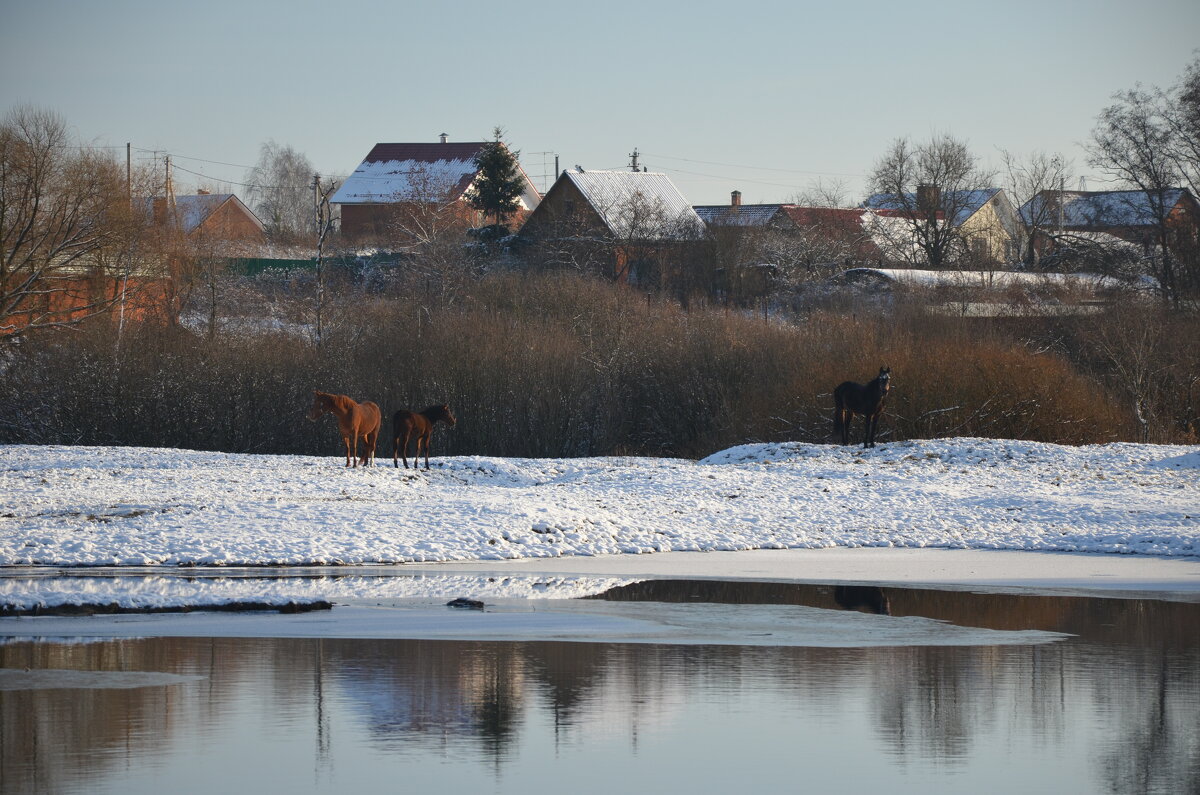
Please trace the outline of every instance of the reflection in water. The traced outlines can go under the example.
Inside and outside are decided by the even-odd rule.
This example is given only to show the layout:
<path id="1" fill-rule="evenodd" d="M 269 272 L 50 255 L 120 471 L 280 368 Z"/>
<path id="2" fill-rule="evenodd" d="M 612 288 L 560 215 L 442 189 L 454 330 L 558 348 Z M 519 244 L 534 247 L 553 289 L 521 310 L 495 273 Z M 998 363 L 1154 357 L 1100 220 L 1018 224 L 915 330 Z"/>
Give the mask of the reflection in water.
<path id="1" fill-rule="evenodd" d="M 848 610 L 856 610 L 863 609 L 867 612 L 882 615 L 890 615 L 890 604 L 887 596 L 882 588 L 875 586 L 849 586 L 839 585 L 834 587 L 834 601 L 842 608 Z"/>
<path id="2" fill-rule="evenodd" d="M 619 588 L 609 598 L 783 604 L 871 610 L 888 603 L 894 615 L 919 615 L 997 629 L 1042 629 L 1075 634 L 1068 642 L 1030 646 L 861 648 L 855 649 L 437 641 L 165 638 L 70 644 L 19 641 L 0 646 L 0 667 L 113 671 L 159 671 L 204 677 L 165 687 L 0 691 L 0 791 L 140 792 L 227 789 L 231 778 L 243 789 L 322 791 L 338 789 L 529 791 L 552 775 L 581 793 L 650 788 L 715 792 L 754 782 L 753 789 L 795 789 L 799 768 L 806 787 L 915 791 L 1200 792 L 1200 605 L 1156 601 L 996 595 L 893 589 L 864 601 L 828 586 L 656 581 Z"/>

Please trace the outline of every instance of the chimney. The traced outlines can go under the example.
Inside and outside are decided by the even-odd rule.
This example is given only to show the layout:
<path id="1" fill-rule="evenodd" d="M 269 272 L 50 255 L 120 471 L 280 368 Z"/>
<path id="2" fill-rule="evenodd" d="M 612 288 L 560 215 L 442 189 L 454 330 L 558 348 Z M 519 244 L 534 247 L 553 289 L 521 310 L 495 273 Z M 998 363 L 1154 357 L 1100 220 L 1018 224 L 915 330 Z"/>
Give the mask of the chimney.
<path id="1" fill-rule="evenodd" d="M 445 144 L 448 142 L 448 134 L 443 132 L 439 135 L 440 143 Z"/>
<path id="2" fill-rule="evenodd" d="M 202 188 L 198 188 L 197 191 L 197 195 L 210 195 L 210 191 L 207 189 Z"/>
<path id="3" fill-rule="evenodd" d="M 742 195 L 739 190 L 735 190 L 731 192 L 731 207 L 740 207 L 742 203 Z"/>
<path id="4" fill-rule="evenodd" d="M 916 195 L 917 209 L 922 212 L 937 212 L 940 208 L 940 187 L 929 185 L 918 185 Z"/>

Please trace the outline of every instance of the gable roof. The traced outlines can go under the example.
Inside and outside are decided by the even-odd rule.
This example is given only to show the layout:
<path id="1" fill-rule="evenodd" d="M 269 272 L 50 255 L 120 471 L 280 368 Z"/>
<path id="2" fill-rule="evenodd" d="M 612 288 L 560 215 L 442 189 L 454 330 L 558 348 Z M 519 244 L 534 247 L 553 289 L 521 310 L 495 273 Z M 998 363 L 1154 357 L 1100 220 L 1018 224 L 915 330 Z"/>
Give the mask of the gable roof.
<path id="1" fill-rule="evenodd" d="M 486 142 L 447 143 L 376 143 L 363 161 L 332 195 L 329 201 L 334 204 L 383 204 L 406 201 L 451 202 L 462 199 L 480 172 L 474 159 Z M 525 185 L 521 200 L 527 210 L 536 207 L 542 197 L 518 163 Z"/>
<path id="2" fill-rule="evenodd" d="M 765 226 L 771 223 L 786 206 L 778 204 L 756 204 L 738 205 L 726 204 L 697 206 L 693 208 L 706 225 L 734 226 Z"/>
<path id="3" fill-rule="evenodd" d="M 641 200 L 658 207 L 668 221 L 679 221 L 679 226 L 661 230 L 658 234 L 651 235 L 651 239 L 681 238 L 702 233 L 704 228 L 703 221 L 665 173 L 655 172 L 605 171 L 581 171 L 577 169 L 565 171 L 560 179 L 565 179 L 572 183 L 595 210 L 612 233 L 624 238 L 634 232 L 628 210 L 632 203 Z"/>
<path id="4" fill-rule="evenodd" d="M 329 199 L 333 204 L 375 204 L 409 200 L 435 201 L 440 200 L 454 201 L 461 197 L 479 172 L 474 160 L 484 142 L 463 143 L 377 143 L 363 161 Z"/>
<path id="5" fill-rule="evenodd" d="M 174 196 L 174 216 L 184 234 L 190 234 L 204 224 L 210 216 L 227 203 L 231 203 L 239 210 L 261 231 L 265 231 L 265 227 L 261 220 L 234 194 L 219 194 L 199 193 L 201 194 L 179 195 Z M 162 197 L 140 199 L 148 214 L 160 222 L 166 217 L 167 200 Z"/>
<path id="6" fill-rule="evenodd" d="M 940 202 L 942 212 L 952 213 L 948 220 L 951 226 L 957 227 L 966 221 L 1000 192 L 1000 188 L 988 188 L 984 189 L 949 191 L 943 193 Z M 916 193 L 904 193 L 902 200 L 898 194 L 880 193 L 869 197 L 863 202 L 863 206 L 869 209 L 902 212 L 917 206 Z"/>
<path id="7" fill-rule="evenodd" d="M 234 194 L 197 194 L 195 195 L 184 195 L 175 197 L 176 212 L 185 233 L 190 233 L 199 227 L 217 210 L 228 202 L 234 203 L 260 230 L 264 230 L 264 225 L 258 217 Z"/>
<path id="8" fill-rule="evenodd" d="M 1023 205 L 1020 210 L 1021 219 L 1027 224 L 1032 224 L 1036 218 L 1048 219 L 1056 224 L 1058 220 L 1059 206 L 1061 201 L 1063 226 L 1072 228 L 1150 226 L 1158 223 L 1157 215 L 1148 192 L 1137 190 L 1115 191 L 1067 191 L 1047 190 L 1039 193 Z M 1179 203 L 1187 191 L 1181 188 L 1164 190 L 1164 203 L 1168 212 Z"/>

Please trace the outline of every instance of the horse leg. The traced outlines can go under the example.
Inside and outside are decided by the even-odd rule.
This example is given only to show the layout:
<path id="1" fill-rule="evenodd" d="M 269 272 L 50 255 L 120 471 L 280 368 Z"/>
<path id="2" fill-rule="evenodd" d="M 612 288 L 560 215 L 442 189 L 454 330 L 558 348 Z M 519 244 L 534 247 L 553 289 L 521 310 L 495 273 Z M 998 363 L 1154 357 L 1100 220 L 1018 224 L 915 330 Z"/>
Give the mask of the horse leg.
<path id="1" fill-rule="evenodd" d="M 864 448 L 871 448 L 875 447 L 875 431 L 877 424 L 877 420 L 878 414 L 869 414 L 865 415 L 866 423 L 866 434 L 864 440 Z"/>
<path id="2" fill-rule="evenodd" d="M 401 448 L 402 456 L 403 456 L 404 468 L 408 469 L 409 467 L 407 460 L 407 450 L 410 442 L 411 434 L 411 430 L 406 430 L 403 439 L 403 444 Z"/>
<path id="3" fill-rule="evenodd" d="M 351 440 L 349 434 L 343 434 L 343 439 L 346 449 L 346 467 L 351 467 Z"/>
<path id="4" fill-rule="evenodd" d="M 372 438 L 370 432 L 365 432 L 363 435 L 364 454 L 360 460 L 361 465 L 365 467 L 370 465 L 373 448 Z"/>
<path id="5" fill-rule="evenodd" d="M 432 433 L 432 428 L 429 435 L 425 436 L 424 443 L 425 469 L 428 471 L 430 467 L 429 464 L 429 449 Z"/>

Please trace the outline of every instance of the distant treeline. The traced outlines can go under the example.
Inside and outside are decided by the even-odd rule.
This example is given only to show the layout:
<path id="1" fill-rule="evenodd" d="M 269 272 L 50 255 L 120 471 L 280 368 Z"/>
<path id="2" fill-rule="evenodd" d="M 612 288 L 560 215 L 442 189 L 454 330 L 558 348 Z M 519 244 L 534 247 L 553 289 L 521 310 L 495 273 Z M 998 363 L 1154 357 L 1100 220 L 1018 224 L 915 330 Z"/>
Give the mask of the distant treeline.
<path id="1" fill-rule="evenodd" d="M 325 335 L 318 346 L 305 325 L 264 324 L 199 328 L 126 327 L 121 335 L 105 318 L 76 331 L 32 335 L 0 351 L 0 442 L 156 446 L 241 452 L 337 455 L 335 423 L 309 423 L 303 418 L 315 388 L 378 402 L 385 414 L 385 439 L 392 410 L 448 402 L 460 421 L 453 432 L 438 429 L 433 454 L 548 457 L 627 454 L 698 457 L 747 441 L 832 442 L 832 389 L 843 380 L 867 381 L 885 364 L 892 368 L 893 388 L 880 430 L 880 441 L 947 436 L 985 436 L 1068 443 L 1123 441 L 1196 442 L 1200 391 L 1200 324 L 1195 315 L 1169 313 L 1160 306 L 1127 305 L 1088 317 L 1006 320 L 941 317 L 925 313 L 917 301 L 812 311 L 784 319 L 722 308 L 690 307 L 574 274 L 497 274 L 449 294 L 339 290 L 327 305 Z M 268 300 L 274 320 L 312 300 L 309 296 L 272 295 Z"/>

